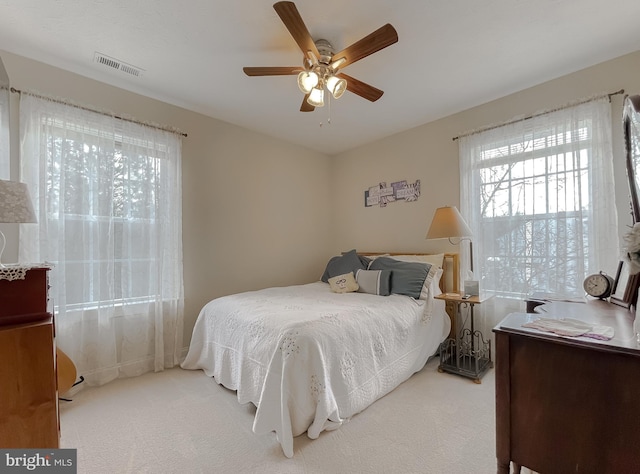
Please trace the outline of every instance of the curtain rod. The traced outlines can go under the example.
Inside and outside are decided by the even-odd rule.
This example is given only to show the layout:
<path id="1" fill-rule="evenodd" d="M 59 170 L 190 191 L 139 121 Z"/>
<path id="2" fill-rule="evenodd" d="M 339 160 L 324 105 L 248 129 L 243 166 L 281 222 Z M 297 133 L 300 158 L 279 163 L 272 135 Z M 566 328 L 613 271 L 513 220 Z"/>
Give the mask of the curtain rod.
<path id="1" fill-rule="evenodd" d="M 57 103 L 71 106 L 83 110 L 98 113 L 128 122 L 146 126 L 160 130 L 180 135 L 183 137 L 187 137 L 188 135 L 177 129 L 169 127 L 141 121 L 130 118 L 127 118 L 103 111 L 84 106 L 79 105 L 69 101 L 61 99 L 49 97 L 36 93 L 24 91 L 11 87 L 10 90 L 13 93 L 24 94 L 41 99 Z"/>
<path id="2" fill-rule="evenodd" d="M 498 128 L 504 126 L 528 120 L 532 118 L 547 114 L 593 101 L 606 97 L 610 100 L 612 96 L 622 94 L 625 92 L 623 88 L 621 90 L 607 94 L 603 94 L 586 99 L 568 103 L 558 107 L 538 112 L 522 118 L 515 119 L 496 125 L 492 125 L 479 129 L 466 132 L 451 139 L 454 141 L 464 137 L 473 135 Z"/>

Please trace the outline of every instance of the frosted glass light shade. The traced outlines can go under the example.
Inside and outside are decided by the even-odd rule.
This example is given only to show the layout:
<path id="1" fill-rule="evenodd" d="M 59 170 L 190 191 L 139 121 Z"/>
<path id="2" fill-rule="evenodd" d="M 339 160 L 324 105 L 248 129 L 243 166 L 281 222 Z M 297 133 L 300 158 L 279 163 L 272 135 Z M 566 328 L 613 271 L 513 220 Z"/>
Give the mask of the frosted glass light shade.
<path id="1" fill-rule="evenodd" d="M 347 82 L 345 79 L 339 78 L 336 76 L 330 76 L 327 81 L 326 85 L 328 90 L 331 92 L 332 96 L 336 99 L 340 98 L 343 95 L 347 88 Z"/>
<path id="2" fill-rule="evenodd" d="M 320 107 L 324 106 L 324 90 L 317 88 L 313 88 L 311 91 L 307 101 L 309 104 L 315 107 Z"/>
<path id="3" fill-rule="evenodd" d="M 297 82 L 299 89 L 306 94 L 310 93 L 314 87 L 318 84 L 319 80 L 318 76 L 315 72 L 311 71 L 303 71 L 298 74 Z"/>

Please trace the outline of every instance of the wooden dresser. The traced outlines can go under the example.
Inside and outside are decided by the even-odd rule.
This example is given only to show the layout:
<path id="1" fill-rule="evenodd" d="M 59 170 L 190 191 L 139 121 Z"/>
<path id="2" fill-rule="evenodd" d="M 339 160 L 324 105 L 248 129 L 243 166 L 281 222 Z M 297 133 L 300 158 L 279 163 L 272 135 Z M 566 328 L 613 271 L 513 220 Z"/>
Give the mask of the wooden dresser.
<path id="1" fill-rule="evenodd" d="M 596 300 L 585 303 L 552 302 L 536 308 L 539 313 L 512 313 L 494 328 L 496 343 L 496 433 L 498 473 L 510 473 L 510 462 L 517 474 L 522 466 L 545 474 L 564 473 L 624 474 L 640 472 L 640 352 L 633 337 L 633 313 L 604 301 Z M 607 342 L 584 338 L 568 338 L 521 327 L 525 323 L 540 318 L 571 318 L 614 328 L 615 337 Z"/>
<path id="2" fill-rule="evenodd" d="M 55 332 L 52 314 L 47 311 L 48 288 L 47 269 L 37 267 L 27 269 L 22 278 L 6 277 L 7 270 L 0 269 L 0 448 L 59 448 L 59 423 L 55 339 Z"/>

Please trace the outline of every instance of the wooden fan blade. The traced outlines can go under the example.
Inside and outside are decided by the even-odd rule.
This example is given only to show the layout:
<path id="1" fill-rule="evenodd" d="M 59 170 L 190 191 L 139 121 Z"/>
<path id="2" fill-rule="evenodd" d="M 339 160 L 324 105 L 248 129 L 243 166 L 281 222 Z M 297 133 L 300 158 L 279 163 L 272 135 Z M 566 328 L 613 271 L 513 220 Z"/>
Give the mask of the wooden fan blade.
<path id="1" fill-rule="evenodd" d="M 398 36 L 394 26 L 387 24 L 343 50 L 337 53 L 332 56 L 332 62 L 345 58 L 345 61 L 341 62 L 340 68 L 344 68 L 348 65 L 391 45 L 398 41 Z"/>
<path id="2" fill-rule="evenodd" d="M 260 76 L 283 75 L 296 75 L 303 70 L 299 65 L 295 67 L 244 67 L 243 70 L 247 76 Z"/>
<path id="3" fill-rule="evenodd" d="M 294 3 L 289 1 L 282 1 L 274 4 L 273 7 L 280 18 L 305 56 L 307 58 L 310 50 L 316 58 L 320 57 L 318 50 Z"/>
<path id="4" fill-rule="evenodd" d="M 374 102 L 378 100 L 384 93 L 383 91 L 361 81 L 343 73 L 339 73 L 337 76 L 347 81 L 347 90 L 368 100 Z"/>
<path id="5" fill-rule="evenodd" d="M 315 107 L 309 104 L 307 101 L 309 94 L 306 94 L 303 99 L 300 110 L 302 112 L 311 112 L 315 110 Z"/>

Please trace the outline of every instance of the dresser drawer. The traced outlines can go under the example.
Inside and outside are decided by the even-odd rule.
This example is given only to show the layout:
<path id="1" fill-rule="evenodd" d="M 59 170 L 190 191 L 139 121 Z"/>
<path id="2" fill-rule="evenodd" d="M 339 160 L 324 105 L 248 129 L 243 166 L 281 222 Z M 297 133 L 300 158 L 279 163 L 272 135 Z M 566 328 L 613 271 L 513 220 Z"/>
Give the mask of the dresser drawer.
<path id="1" fill-rule="evenodd" d="M 33 268 L 26 271 L 25 279 L 18 279 L 12 280 L 0 279 L 0 325 L 16 324 L 36 321 L 44 319 L 51 315 L 47 314 L 48 290 L 48 268 Z"/>

